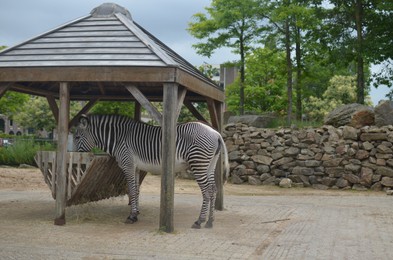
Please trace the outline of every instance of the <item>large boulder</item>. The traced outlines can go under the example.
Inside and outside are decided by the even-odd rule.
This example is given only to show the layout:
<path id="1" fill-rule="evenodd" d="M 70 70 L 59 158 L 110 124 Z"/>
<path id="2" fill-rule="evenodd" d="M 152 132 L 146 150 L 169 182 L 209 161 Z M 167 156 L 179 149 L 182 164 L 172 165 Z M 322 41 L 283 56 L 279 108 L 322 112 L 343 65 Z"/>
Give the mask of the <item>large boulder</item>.
<path id="1" fill-rule="evenodd" d="M 266 114 L 264 115 L 251 115 L 233 116 L 229 117 L 228 122 L 229 123 L 242 123 L 251 126 L 259 128 L 264 128 L 268 127 L 271 122 L 276 118 L 273 114 Z"/>
<path id="2" fill-rule="evenodd" d="M 335 109 L 328 114 L 323 122 L 327 125 L 331 125 L 337 127 L 348 125 L 356 128 L 360 128 L 367 125 L 373 125 L 375 120 L 373 108 L 363 105 L 355 103 L 340 106 Z"/>
<path id="3" fill-rule="evenodd" d="M 375 112 L 375 125 L 379 127 L 381 126 L 388 125 L 393 125 L 393 101 L 383 100 L 385 101 L 380 101 L 378 105 L 376 106 L 374 110 Z"/>

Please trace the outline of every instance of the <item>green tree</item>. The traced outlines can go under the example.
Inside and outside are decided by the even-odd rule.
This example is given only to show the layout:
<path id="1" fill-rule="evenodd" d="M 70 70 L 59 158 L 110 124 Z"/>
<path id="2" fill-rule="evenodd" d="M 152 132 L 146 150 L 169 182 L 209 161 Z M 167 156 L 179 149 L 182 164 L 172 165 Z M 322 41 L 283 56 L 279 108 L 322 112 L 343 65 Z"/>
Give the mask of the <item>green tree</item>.
<path id="1" fill-rule="evenodd" d="M 8 116 L 11 117 L 20 111 L 25 103 L 29 100 L 29 96 L 26 94 L 19 93 L 12 91 L 7 91 L 4 95 L 4 96 L 0 98 L 0 114 L 3 114 Z"/>
<path id="2" fill-rule="evenodd" d="M 304 68 L 303 63 L 303 56 L 306 52 L 304 49 L 304 43 L 303 36 L 306 35 L 307 31 L 312 29 L 314 25 L 318 23 L 317 18 L 314 14 L 314 9 L 310 7 L 312 1 L 288 0 L 278 0 L 274 1 L 262 0 L 258 0 L 263 10 L 260 14 L 261 19 L 266 19 L 269 26 L 269 30 L 265 30 L 264 42 L 269 46 L 273 44 L 277 48 L 285 51 L 286 55 L 287 85 L 287 123 L 290 124 L 292 116 L 293 104 L 293 86 L 295 86 L 296 102 L 296 113 L 298 118 L 300 118 L 302 111 L 303 88 L 302 83 L 302 76 Z M 295 59 L 293 59 L 293 50 L 295 50 Z M 296 77 L 294 81 L 293 73 L 295 72 Z"/>
<path id="3" fill-rule="evenodd" d="M 325 116 L 331 111 L 337 107 L 341 105 L 346 104 L 356 103 L 357 99 L 356 86 L 356 76 L 333 76 L 329 82 L 329 86 L 328 86 L 321 99 L 313 96 L 310 97 L 308 102 L 306 102 L 305 110 L 308 116 L 313 120 L 322 121 Z M 365 96 L 366 104 L 371 106 L 371 99 L 369 96 Z"/>
<path id="4" fill-rule="evenodd" d="M 34 96 L 30 96 L 27 102 L 22 106 L 20 111 L 14 115 L 14 120 L 21 126 L 25 128 L 31 128 L 35 130 L 41 130 L 52 131 L 56 127 L 56 123 L 52 112 L 46 99 L 42 97 Z M 70 114 L 71 118 L 75 115 L 81 110 L 82 106 L 79 102 L 72 101 L 70 105 Z"/>
<path id="5" fill-rule="evenodd" d="M 253 111 L 258 113 L 267 112 L 280 112 L 285 111 L 286 105 L 285 95 L 286 67 L 285 53 L 281 51 L 277 51 L 266 48 L 258 48 L 246 57 L 246 78 L 245 82 L 246 88 L 245 87 L 246 99 L 246 109 L 249 111 Z"/>
<path id="6" fill-rule="evenodd" d="M 240 55 L 240 69 L 239 110 L 240 114 L 244 114 L 244 104 L 245 100 L 244 95 L 245 65 L 245 57 L 251 48 L 252 43 L 256 41 L 262 28 L 260 22 L 257 18 L 257 15 L 260 10 L 256 0 L 212 0 L 210 7 L 206 7 L 207 14 L 203 13 L 198 13 L 192 16 L 194 21 L 189 23 L 188 30 L 193 37 L 204 41 L 193 45 L 199 55 L 210 57 L 215 50 L 224 47 L 229 47 L 236 53 Z"/>
<path id="7" fill-rule="evenodd" d="M 95 114 L 105 114 L 122 115 L 126 116 L 131 117 L 134 115 L 134 103 L 129 102 L 111 101 L 100 101 L 95 104 L 92 108 L 90 112 L 90 113 Z"/>
<path id="8" fill-rule="evenodd" d="M 355 62 L 356 66 L 355 69 L 357 77 L 356 83 L 357 103 L 364 103 L 368 90 L 367 81 L 370 79 L 368 74 L 370 63 L 380 60 L 385 60 L 393 57 L 391 49 L 392 39 L 393 35 L 391 25 L 393 20 L 392 15 L 392 4 L 386 1 L 376 0 L 350 0 L 346 1 L 340 0 L 329 0 L 334 7 L 326 10 L 325 24 L 320 35 L 321 41 L 331 53 L 332 59 L 339 57 L 348 64 Z"/>

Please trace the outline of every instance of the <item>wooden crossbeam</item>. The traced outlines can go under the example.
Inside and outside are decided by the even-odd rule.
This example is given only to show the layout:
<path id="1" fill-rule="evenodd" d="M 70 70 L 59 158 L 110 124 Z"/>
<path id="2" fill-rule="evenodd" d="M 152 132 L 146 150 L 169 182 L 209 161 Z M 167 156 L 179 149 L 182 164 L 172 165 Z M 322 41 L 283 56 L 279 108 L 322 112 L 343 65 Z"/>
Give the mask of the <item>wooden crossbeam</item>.
<path id="1" fill-rule="evenodd" d="M 3 84 L 1 85 L 0 86 L 0 98 L 4 95 L 9 88 L 10 86 L 10 84 Z"/>
<path id="2" fill-rule="evenodd" d="M 161 114 L 150 102 L 136 86 L 128 85 L 127 84 L 126 88 L 133 96 L 148 112 L 153 118 L 155 120 L 162 126 L 162 116 Z"/>
<path id="3" fill-rule="evenodd" d="M 215 128 L 217 131 L 220 127 L 219 126 L 220 124 L 219 117 L 215 101 L 213 99 L 207 98 L 207 102 L 209 113 L 210 115 L 213 128 Z"/>
<path id="4" fill-rule="evenodd" d="M 176 121 L 178 120 L 185 97 L 187 93 L 187 90 L 184 88 L 180 88 L 179 86 L 178 93 L 178 103 L 177 101 L 178 106 L 176 110 Z"/>
<path id="5" fill-rule="evenodd" d="M 197 120 L 201 121 L 209 125 L 211 124 L 203 117 L 203 116 L 194 106 L 189 100 L 184 100 L 184 104 Z"/>
<path id="6" fill-rule="evenodd" d="M 69 128 L 70 128 L 76 124 L 79 118 L 82 114 L 86 114 L 99 100 L 100 99 L 92 99 L 78 112 L 77 116 L 76 114 L 72 120 L 71 120 L 69 124 Z"/>
<path id="7" fill-rule="evenodd" d="M 46 98 L 48 102 L 50 108 L 55 119 L 56 124 L 58 124 L 59 118 L 59 109 L 57 104 L 53 95 L 46 95 Z"/>

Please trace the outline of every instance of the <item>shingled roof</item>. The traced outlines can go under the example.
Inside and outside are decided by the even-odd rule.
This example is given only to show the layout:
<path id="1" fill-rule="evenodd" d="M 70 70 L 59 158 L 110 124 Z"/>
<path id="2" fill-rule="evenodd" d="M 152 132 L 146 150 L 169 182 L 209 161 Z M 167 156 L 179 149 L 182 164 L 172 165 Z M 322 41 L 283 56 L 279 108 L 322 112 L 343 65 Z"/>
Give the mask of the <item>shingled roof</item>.
<path id="1" fill-rule="evenodd" d="M 128 10 L 118 5 L 111 3 L 106 3 L 92 10 L 90 14 L 65 24 L 15 46 L 0 52 L 0 75 L 3 68 L 43 68 L 48 67 L 55 68 L 74 67 L 83 68 L 102 67 L 177 68 L 215 88 L 220 89 L 216 84 L 206 77 L 198 70 L 174 51 L 151 34 L 133 20 Z M 73 81 L 82 81 L 78 78 Z M 118 79 L 123 81 L 126 79 Z"/>

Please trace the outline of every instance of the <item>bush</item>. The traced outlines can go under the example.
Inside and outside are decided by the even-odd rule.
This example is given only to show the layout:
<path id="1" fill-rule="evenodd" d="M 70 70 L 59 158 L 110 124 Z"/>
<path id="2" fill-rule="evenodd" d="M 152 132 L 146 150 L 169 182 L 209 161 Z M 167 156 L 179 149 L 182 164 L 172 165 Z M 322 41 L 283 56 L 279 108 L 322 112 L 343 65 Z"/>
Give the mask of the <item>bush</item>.
<path id="1" fill-rule="evenodd" d="M 22 164 L 35 165 L 34 157 L 38 150 L 53 150 L 54 148 L 53 144 L 47 143 L 40 144 L 36 143 L 33 139 L 15 139 L 12 145 L 5 147 L 0 147 L 0 165 L 7 165 L 14 166 Z"/>

